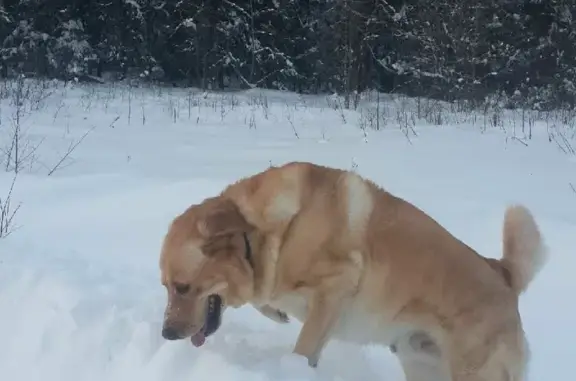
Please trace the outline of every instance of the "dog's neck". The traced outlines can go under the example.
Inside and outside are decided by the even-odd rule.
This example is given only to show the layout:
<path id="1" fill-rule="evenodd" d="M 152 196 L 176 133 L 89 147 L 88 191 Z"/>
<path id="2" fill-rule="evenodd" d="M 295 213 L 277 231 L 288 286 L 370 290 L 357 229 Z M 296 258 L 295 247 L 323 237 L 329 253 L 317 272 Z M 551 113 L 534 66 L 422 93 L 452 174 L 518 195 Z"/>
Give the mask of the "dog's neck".
<path id="1" fill-rule="evenodd" d="M 252 269 L 253 288 L 250 302 L 258 304 L 263 303 L 267 303 L 267 300 L 263 300 L 262 290 L 263 284 L 263 269 L 265 258 L 261 258 L 262 252 L 261 248 L 264 241 L 264 236 L 257 231 L 254 231 L 249 233 L 244 232 L 243 237 L 245 245 L 245 258 Z"/>

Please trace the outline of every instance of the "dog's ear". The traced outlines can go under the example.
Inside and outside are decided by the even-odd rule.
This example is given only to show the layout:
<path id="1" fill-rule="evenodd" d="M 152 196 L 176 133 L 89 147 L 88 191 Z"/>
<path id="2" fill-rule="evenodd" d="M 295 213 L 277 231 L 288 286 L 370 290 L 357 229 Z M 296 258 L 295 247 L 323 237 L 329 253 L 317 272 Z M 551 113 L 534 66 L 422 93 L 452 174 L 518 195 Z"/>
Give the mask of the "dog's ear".
<path id="1" fill-rule="evenodd" d="M 237 232 L 248 232 L 252 230 L 253 226 L 249 224 L 240 211 L 236 204 L 230 200 L 226 199 L 219 199 L 214 202 L 214 206 L 210 208 L 205 217 L 198 222 L 198 229 L 203 236 L 207 238 L 224 235 Z"/>

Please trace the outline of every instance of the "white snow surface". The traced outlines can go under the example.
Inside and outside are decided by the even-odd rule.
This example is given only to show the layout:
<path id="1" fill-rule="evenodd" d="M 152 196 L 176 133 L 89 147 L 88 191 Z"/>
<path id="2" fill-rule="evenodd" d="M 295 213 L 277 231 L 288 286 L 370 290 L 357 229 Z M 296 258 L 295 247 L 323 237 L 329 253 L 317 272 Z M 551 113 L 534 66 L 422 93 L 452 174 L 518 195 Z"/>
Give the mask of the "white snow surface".
<path id="1" fill-rule="evenodd" d="M 401 97 L 381 96 L 381 130 L 374 130 L 375 98 L 362 100 L 359 110 L 341 110 L 337 98 L 254 90 L 234 93 L 206 93 L 201 91 L 104 85 L 94 86 L 50 83 L 21 119 L 23 163 L 12 193 L 12 206 L 21 205 L 15 219 L 16 230 L 0 241 L 0 380 L 31 381 L 193 380 L 198 381 L 404 380 L 400 366 L 387 348 L 357 346 L 334 341 L 326 347 L 317 370 L 309 368 L 304 360 L 291 353 L 300 325 L 294 321 L 288 325 L 275 324 L 248 307 L 227 311 L 221 329 L 201 348 L 194 348 L 189 341 L 167 342 L 160 335 L 166 295 L 159 281 L 159 247 L 171 219 L 190 205 L 218 192 L 230 181 L 296 159 L 343 168 L 351 168 L 425 210 L 465 242 L 487 257 L 500 257 L 503 212 L 509 203 L 523 203 L 534 213 L 550 251 L 550 261 L 521 298 L 520 310 L 532 351 L 529 380 L 566 379 L 571 372 L 574 355 L 576 308 L 570 301 L 576 291 L 576 190 L 576 157 L 560 149 L 559 135 L 574 143 L 574 130 L 554 122 L 535 121 L 531 140 L 522 132 L 519 111 L 502 111 L 500 125 L 490 126 L 492 115 L 453 112 L 443 103 L 431 103 L 442 116 L 442 125 L 433 125 L 418 117 L 416 101 Z M 11 143 L 16 109 L 10 96 L 0 102 L 0 146 L 4 151 Z M 13 178 L 1 158 L 0 197 L 5 198 Z M 51 175 L 46 175 L 88 130 L 88 134 Z"/>

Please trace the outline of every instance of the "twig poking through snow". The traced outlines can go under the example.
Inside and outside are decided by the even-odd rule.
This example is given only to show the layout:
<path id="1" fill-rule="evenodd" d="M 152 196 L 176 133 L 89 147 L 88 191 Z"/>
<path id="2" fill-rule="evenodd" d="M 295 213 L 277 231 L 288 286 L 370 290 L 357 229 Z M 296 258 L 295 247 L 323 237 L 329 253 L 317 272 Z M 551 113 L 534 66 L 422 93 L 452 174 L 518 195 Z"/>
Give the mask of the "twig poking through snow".
<path id="1" fill-rule="evenodd" d="M 87 136 L 89 133 L 93 131 L 96 127 L 97 126 L 93 126 L 82 135 L 80 139 L 73 143 L 71 143 L 67 151 L 56 164 L 48 173 L 47 176 L 51 176 L 62 164 L 68 157 L 79 145 Z"/>
<path id="2" fill-rule="evenodd" d="M 512 139 L 513 140 L 517 141 L 527 147 L 529 145 L 526 142 L 519 138 L 515 136 L 513 136 Z"/>
<path id="3" fill-rule="evenodd" d="M 7 195 L 4 199 L 0 196 L 0 238 L 4 238 L 11 234 L 16 228 L 14 226 L 14 218 L 20 207 L 19 203 L 13 211 L 12 208 L 12 194 L 16 180 L 17 176 L 16 174 L 13 179 Z"/>

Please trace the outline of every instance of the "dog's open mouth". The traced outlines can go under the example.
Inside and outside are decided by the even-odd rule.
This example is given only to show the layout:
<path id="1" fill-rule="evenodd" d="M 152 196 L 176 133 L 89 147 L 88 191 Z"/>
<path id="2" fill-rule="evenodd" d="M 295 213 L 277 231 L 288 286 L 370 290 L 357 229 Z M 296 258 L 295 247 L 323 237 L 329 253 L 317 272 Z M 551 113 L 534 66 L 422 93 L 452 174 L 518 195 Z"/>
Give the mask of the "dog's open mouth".
<path id="1" fill-rule="evenodd" d="M 200 330 L 199 332 L 191 336 L 191 341 L 194 346 L 199 347 L 203 345 L 206 338 L 216 332 L 220 326 L 221 322 L 221 319 L 223 303 L 222 299 L 218 294 L 215 294 L 208 296 L 207 301 L 206 313 L 204 326 Z"/>

